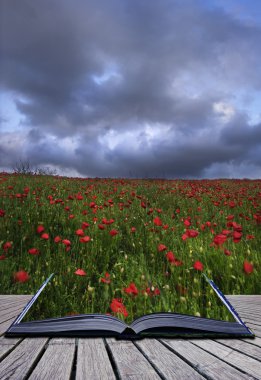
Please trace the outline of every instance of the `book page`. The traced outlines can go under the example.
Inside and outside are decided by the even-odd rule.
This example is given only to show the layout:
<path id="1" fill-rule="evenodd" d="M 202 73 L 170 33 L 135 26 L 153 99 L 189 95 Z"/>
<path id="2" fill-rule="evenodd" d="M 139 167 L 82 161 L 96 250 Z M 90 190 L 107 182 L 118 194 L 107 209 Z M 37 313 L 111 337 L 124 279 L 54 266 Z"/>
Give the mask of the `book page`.
<path id="1" fill-rule="evenodd" d="M 167 288 L 159 284 L 155 287 L 152 283 L 143 290 L 139 292 L 136 286 L 132 285 L 122 289 L 117 289 L 112 292 L 113 287 L 110 287 L 110 283 L 107 276 L 107 283 L 100 281 L 96 287 L 90 285 L 84 276 L 79 276 L 76 280 L 73 285 L 69 285 L 64 277 L 56 274 L 46 286 L 23 319 L 22 322 L 31 321 L 75 315 L 96 313 L 106 315 L 111 315 L 118 318 L 126 323 L 130 325 L 134 320 L 147 314 L 165 312 L 183 314 L 220 320 L 235 321 L 233 317 L 202 275 L 194 275 L 194 279 L 185 283 L 181 281 L 171 287 Z"/>

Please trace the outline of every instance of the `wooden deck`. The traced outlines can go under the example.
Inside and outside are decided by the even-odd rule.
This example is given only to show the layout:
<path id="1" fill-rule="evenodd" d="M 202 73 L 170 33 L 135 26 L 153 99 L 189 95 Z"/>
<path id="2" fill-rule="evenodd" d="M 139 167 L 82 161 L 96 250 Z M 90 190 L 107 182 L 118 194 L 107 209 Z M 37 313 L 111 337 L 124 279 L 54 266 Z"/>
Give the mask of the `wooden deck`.
<path id="1" fill-rule="evenodd" d="M 23 379 L 66 380 L 81 379 L 86 380 L 105 379 L 146 379 L 150 380 L 159 379 L 218 379 L 222 380 L 237 379 L 261 379 L 261 296 L 227 296 L 247 325 L 257 334 L 255 339 L 213 339 L 192 340 L 170 339 L 146 339 L 134 342 L 128 341 L 118 341 L 114 339 L 92 338 L 53 338 L 5 338 L 3 334 L 31 297 L 27 295 L 12 296 L 4 295 L 0 297 L 0 350 L 0 380 L 11 379 L 18 380 Z"/>

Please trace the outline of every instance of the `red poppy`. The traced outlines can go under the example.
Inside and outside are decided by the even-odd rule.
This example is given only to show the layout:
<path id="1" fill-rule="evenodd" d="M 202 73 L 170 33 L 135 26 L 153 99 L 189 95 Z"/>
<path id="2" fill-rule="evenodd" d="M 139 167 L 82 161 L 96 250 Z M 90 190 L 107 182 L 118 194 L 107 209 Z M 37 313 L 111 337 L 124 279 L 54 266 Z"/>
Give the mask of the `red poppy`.
<path id="1" fill-rule="evenodd" d="M 243 265 L 243 269 L 246 274 L 250 274 L 252 273 L 254 268 L 253 264 L 252 264 L 249 262 L 245 260 Z"/>
<path id="2" fill-rule="evenodd" d="M 225 235 L 230 235 L 231 233 L 231 231 L 229 230 L 222 230 L 222 234 Z"/>
<path id="3" fill-rule="evenodd" d="M 237 222 L 233 222 L 231 223 L 232 225 L 231 226 L 233 227 L 234 231 L 242 232 L 242 226 L 241 225 L 236 223 Z"/>
<path id="4" fill-rule="evenodd" d="M 167 259 L 170 263 L 174 263 L 175 259 L 175 257 L 173 253 L 173 252 L 170 251 L 166 253 L 166 257 Z"/>
<path id="5" fill-rule="evenodd" d="M 161 252 L 167 249 L 167 247 L 163 244 L 159 244 L 158 247 L 158 252 Z"/>
<path id="6" fill-rule="evenodd" d="M 89 236 L 85 236 L 80 238 L 80 242 L 85 243 L 89 242 L 91 239 Z"/>
<path id="7" fill-rule="evenodd" d="M 104 277 L 102 279 L 101 277 L 101 282 L 108 284 L 111 282 L 110 278 L 110 274 L 107 272 L 106 272 Z"/>
<path id="8" fill-rule="evenodd" d="M 112 312 L 121 314 L 125 317 L 129 316 L 127 311 L 126 308 L 122 302 L 122 299 L 120 298 L 114 298 L 111 303 L 110 306 Z"/>
<path id="9" fill-rule="evenodd" d="M 98 227 L 100 230 L 104 230 L 106 228 L 104 224 L 99 224 Z"/>
<path id="10" fill-rule="evenodd" d="M 153 221 L 154 225 L 158 226 L 162 226 L 162 222 L 160 218 L 159 217 L 155 217 Z"/>
<path id="11" fill-rule="evenodd" d="M 61 241 L 61 237 L 60 236 L 56 236 L 54 239 L 55 244 L 56 243 L 59 243 Z"/>
<path id="12" fill-rule="evenodd" d="M 32 248 L 28 250 L 28 253 L 32 255 L 37 255 L 41 252 L 36 248 Z"/>
<path id="13" fill-rule="evenodd" d="M 213 244 L 217 246 L 221 245 L 225 243 L 227 239 L 227 236 L 223 234 L 219 234 L 215 236 L 213 240 Z"/>
<path id="14" fill-rule="evenodd" d="M 131 227 L 131 233 L 135 233 L 136 232 L 136 228 L 135 227 Z"/>
<path id="15" fill-rule="evenodd" d="M 203 271 L 204 267 L 202 263 L 199 261 L 195 261 L 194 265 L 193 266 L 194 269 L 201 271 Z"/>
<path id="16" fill-rule="evenodd" d="M 177 266 L 181 266 L 183 263 L 183 262 L 177 259 L 173 253 L 173 251 L 172 253 L 171 251 L 167 253 L 166 256 L 167 260 L 171 263 L 171 265 Z"/>
<path id="17" fill-rule="evenodd" d="M 228 256 L 229 256 L 233 253 L 227 249 L 224 249 L 224 254 Z"/>
<path id="18" fill-rule="evenodd" d="M 138 293 L 138 290 L 136 286 L 135 287 L 135 283 L 131 282 L 133 283 L 130 283 L 129 287 L 128 287 L 124 289 L 125 293 L 129 294 L 133 294 L 135 297 Z"/>
<path id="19" fill-rule="evenodd" d="M 75 232 L 77 236 L 84 236 L 84 233 L 83 229 L 77 229 L 79 230 L 75 230 L 77 231 Z"/>
<path id="20" fill-rule="evenodd" d="M 42 239 L 47 240 L 49 239 L 49 234 L 45 233 L 44 232 L 41 236 Z"/>
<path id="21" fill-rule="evenodd" d="M 5 210 L 1 209 L 0 210 L 0 217 L 4 217 L 5 215 Z"/>
<path id="22" fill-rule="evenodd" d="M 186 231 L 186 232 L 189 238 L 194 238 L 198 236 L 199 232 L 195 230 L 191 229 L 189 230 Z"/>
<path id="23" fill-rule="evenodd" d="M 142 208 L 146 208 L 148 206 L 143 202 L 141 202 L 140 205 Z"/>
<path id="24" fill-rule="evenodd" d="M 184 225 L 187 227 L 189 227 L 191 224 L 190 220 L 188 219 L 187 218 L 184 222 Z"/>
<path id="25" fill-rule="evenodd" d="M 229 220 L 233 220 L 234 219 L 234 215 L 228 215 L 226 219 Z"/>
<path id="26" fill-rule="evenodd" d="M 10 242 L 6 242 L 5 244 L 4 242 L 3 249 L 6 253 L 9 249 L 13 248 L 12 247 L 12 243 Z"/>
<path id="27" fill-rule="evenodd" d="M 118 233 L 118 231 L 114 229 L 113 229 L 109 232 L 111 236 L 116 236 Z"/>
<path id="28" fill-rule="evenodd" d="M 3 255 L 0 255 L 0 260 L 2 260 L 6 259 L 6 257 L 3 253 Z"/>
<path id="29" fill-rule="evenodd" d="M 236 204 L 234 201 L 230 201 L 229 203 L 229 207 L 232 208 L 233 208 L 237 205 Z"/>
<path id="30" fill-rule="evenodd" d="M 182 240 L 184 240 L 184 241 L 189 238 L 194 238 L 198 236 L 199 232 L 195 230 L 191 229 L 187 229 L 185 233 L 182 236 Z"/>
<path id="31" fill-rule="evenodd" d="M 21 270 L 17 272 L 15 272 L 13 277 L 15 282 L 19 282 L 23 283 L 27 282 L 30 278 L 30 277 L 26 271 L 22 270 Z"/>
<path id="32" fill-rule="evenodd" d="M 89 223 L 85 222 L 83 222 L 81 226 L 83 230 L 90 226 Z"/>
<path id="33" fill-rule="evenodd" d="M 175 258 L 174 262 L 170 265 L 179 266 L 183 265 L 183 262 L 182 261 Z"/>
<path id="34" fill-rule="evenodd" d="M 240 242 L 242 235 L 242 233 L 237 231 L 234 231 L 233 234 L 233 242 L 236 243 Z"/>
<path id="35" fill-rule="evenodd" d="M 71 245 L 71 241 L 67 239 L 63 239 L 62 242 L 66 247 L 67 245 L 67 247 Z"/>
<path id="36" fill-rule="evenodd" d="M 77 269 L 74 273 L 77 275 L 82 276 L 86 276 L 86 272 L 82 269 Z"/>
<path id="37" fill-rule="evenodd" d="M 37 233 L 40 234 L 44 231 L 44 226 L 43 225 L 39 225 L 37 228 Z"/>

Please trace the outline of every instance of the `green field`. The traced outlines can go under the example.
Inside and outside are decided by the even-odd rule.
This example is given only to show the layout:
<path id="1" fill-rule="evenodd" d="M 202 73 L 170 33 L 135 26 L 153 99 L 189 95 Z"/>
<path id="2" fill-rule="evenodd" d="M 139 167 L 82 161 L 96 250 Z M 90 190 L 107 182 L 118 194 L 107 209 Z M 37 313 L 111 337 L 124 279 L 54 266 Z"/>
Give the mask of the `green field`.
<path id="1" fill-rule="evenodd" d="M 68 178 L 48 176 L 14 175 L 2 173 L 0 177 L 0 269 L 1 273 L 0 294 L 33 294 L 51 273 L 56 272 L 53 282 L 40 299 L 35 316 L 41 318 L 79 313 L 109 313 L 130 322 L 136 317 L 146 313 L 162 311 L 175 311 L 216 318 L 229 318 L 219 306 L 211 289 L 203 283 L 201 273 L 205 272 L 218 286 L 224 294 L 260 294 L 261 290 L 261 235 L 260 231 L 261 225 L 261 180 L 148 180 Z"/>

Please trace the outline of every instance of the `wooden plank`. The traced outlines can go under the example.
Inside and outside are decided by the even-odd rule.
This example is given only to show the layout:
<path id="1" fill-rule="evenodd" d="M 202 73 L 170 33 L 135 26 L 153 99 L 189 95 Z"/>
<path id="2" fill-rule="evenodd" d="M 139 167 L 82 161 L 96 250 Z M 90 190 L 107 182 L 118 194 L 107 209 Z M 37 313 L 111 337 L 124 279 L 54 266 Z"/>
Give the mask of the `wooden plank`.
<path id="1" fill-rule="evenodd" d="M 69 380 L 71 376 L 72 369 L 75 350 L 75 338 L 65 338 L 61 339 L 52 339 L 49 343 L 46 350 L 29 378 L 29 380 L 44 380 L 48 379 L 63 380 Z"/>
<path id="2" fill-rule="evenodd" d="M 239 313 L 245 313 L 255 315 L 259 315 L 261 311 L 261 308 L 257 307 L 249 306 L 249 308 L 245 307 L 235 306 L 235 308 L 238 312 Z"/>
<path id="3" fill-rule="evenodd" d="M 247 318 L 241 318 L 246 325 L 249 323 L 251 323 L 257 326 L 261 327 L 261 321 L 257 320 L 259 319 L 254 319 L 246 317 Z"/>
<path id="4" fill-rule="evenodd" d="M 13 311 L 8 314 L 9 315 L 3 316 L 0 320 L 0 330 L 2 326 L 2 324 L 3 324 L 7 322 L 11 319 L 13 320 L 21 313 L 22 309 L 18 309 L 17 311 Z"/>
<path id="5" fill-rule="evenodd" d="M 241 309 L 237 308 L 237 310 L 241 317 L 246 316 L 251 318 L 255 318 L 259 320 L 260 322 L 261 320 L 260 313 L 257 311 L 251 310 L 245 311 Z"/>
<path id="6" fill-rule="evenodd" d="M 250 345 L 248 340 L 248 342 L 240 340 L 234 339 L 215 339 L 215 341 L 219 343 L 234 349 L 240 352 L 250 356 L 260 361 L 261 361 L 261 347 L 251 344 Z"/>
<path id="7" fill-rule="evenodd" d="M 10 326 L 12 323 L 16 318 L 19 314 L 18 312 L 18 314 L 14 316 L 6 321 L 1 323 L 0 326 L 0 335 L 4 334 Z"/>
<path id="8" fill-rule="evenodd" d="M 179 380 L 182 379 L 204 379 L 198 372 L 172 352 L 165 346 L 162 343 L 155 339 L 143 339 L 142 341 L 138 341 L 134 344 L 139 347 L 145 357 L 156 367 L 161 376 L 167 379 Z"/>
<path id="9" fill-rule="evenodd" d="M 8 328 L 16 317 L 20 314 L 24 307 L 31 298 L 33 296 L 29 295 L 1 295 L 0 298 L 0 303 L 1 309 L 0 307 L 1 312 L 0 321 L 0 335 L 2 335 Z"/>
<path id="10" fill-rule="evenodd" d="M 5 356 L 11 351 L 12 351 L 15 346 L 20 342 L 21 342 L 22 338 L 10 338 L 0 337 L 0 360 L 2 360 L 4 356 Z"/>
<path id="11" fill-rule="evenodd" d="M 210 353 L 194 345 L 195 344 L 190 342 L 192 341 L 171 339 L 171 340 L 163 339 L 165 340 L 161 340 L 166 346 L 170 348 L 186 362 L 196 369 L 201 374 L 209 379 L 214 380 L 230 380 L 253 379 L 253 377 L 241 372 L 218 358 L 214 356 Z"/>
<path id="12" fill-rule="evenodd" d="M 22 294 L 24 295 L 17 294 L 13 294 L 9 295 L 9 294 L 7 295 L 0 295 L 0 302 L 1 300 L 5 300 L 12 299 L 10 300 L 19 299 L 29 299 L 33 297 L 33 295 L 29 295 L 25 294 L 26 295 Z"/>
<path id="13" fill-rule="evenodd" d="M 14 315 L 16 315 L 20 314 L 23 309 L 23 307 L 21 306 L 15 306 L 11 308 L 10 308 L 0 311 L 0 323 L 5 321 L 7 320 Z"/>
<path id="14" fill-rule="evenodd" d="M 248 322 L 247 325 L 254 333 L 257 337 L 261 337 L 261 327 Z"/>
<path id="15" fill-rule="evenodd" d="M 117 371 L 121 379 L 144 380 L 149 380 L 160 379 L 159 375 L 156 372 L 151 365 L 142 354 L 134 344 L 130 341 L 123 341 L 117 340 L 113 338 L 107 338 L 105 343 L 107 343 L 112 356 L 116 364 Z"/>
<path id="16" fill-rule="evenodd" d="M 261 310 L 260 306 L 254 305 L 243 305 L 242 303 L 240 304 L 233 304 L 234 308 L 240 312 L 244 312 L 256 314 L 256 313 L 261 311 Z"/>
<path id="17" fill-rule="evenodd" d="M 20 297 L 12 297 L 11 299 L 11 295 L 9 298 L 3 299 L 1 295 L 0 297 L 0 306 L 5 305 L 11 303 L 13 303 L 22 302 L 26 304 L 29 300 L 30 302 L 31 297 L 27 297 L 27 295 L 25 299 L 25 297 L 18 296 Z"/>
<path id="18" fill-rule="evenodd" d="M 246 321 L 247 324 L 248 322 L 254 324 L 258 326 L 261 326 L 261 322 L 258 317 L 247 317 L 247 316 L 242 320 Z"/>
<path id="19" fill-rule="evenodd" d="M 259 361 L 223 345 L 214 341 L 205 339 L 206 340 L 199 340 L 192 343 L 197 346 L 207 351 L 216 356 L 221 360 L 227 363 L 232 365 L 240 370 L 249 374 L 257 378 L 261 378 L 261 366 Z"/>
<path id="20" fill-rule="evenodd" d="M 255 310 L 260 311 L 260 305 L 254 304 L 250 304 L 244 303 L 243 299 L 242 301 L 237 303 L 235 302 L 233 302 L 233 305 L 236 309 L 244 311 L 251 312 Z"/>
<path id="21" fill-rule="evenodd" d="M 260 302 L 261 295 L 234 295 L 232 296 L 225 296 L 232 302 L 239 302 L 255 304 L 261 303 Z"/>
<path id="22" fill-rule="evenodd" d="M 26 306 L 27 302 L 19 301 L 21 302 L 7 303 L 7 304 L 0 307 L 0 313 L 2 313 L 4 311 L 9 310 L 13 308 L 19 308 L 23 309 Z"/>
<path id="23" fill-rule="evenodd" d="M 250 344 L 255 345 L 259 347 L 261 347 L 261 339 L 260 337 L 256 337 L 253 339 L 241 339 L 244 341 Z"/>
<path id="24" fill-rule="evenodd" d="M 255 299 L 253 298 L 248 298 L 251 296 L 244 296 L 246 297 L 241 296 L 241 297 L 237 299 L 234 297 L 229 298 L 230 302 L 235 304 L 244 306 L 249 305 L 256 306 L 260 306 L 260 302 L 261 296 L 256 297 Z"/>
<path id="25" fill-rule="evenodd" d="M 250 312 L 252 308 L 255 309 L 260 309 L 260 304 L 261 296 L 260 299 L 258 302 L 251 302 L 251 303 L 246 301 L 246 300 L 234 301 L 234 299 L 231 303 L 237 307 L 242 309 L 246 309 L 249 308 Z"/>
<path id="26" fill-rule="evenodd" d="M 78 342 L 77 366 L 76 371 L 76 380 L 91 380 L 96 379 L 109 380 L 113 380 L 116 378 L 105 347 L 104 340 L 100 338 L 80 338 Z"/>
<path id="27" fill-rule="evenodd" d="M 22 341 L 0 364 L 0 379 L 3 380 L 7 379 L 9 380 L 13 379 L 15 380 L 22 379 L 29 375 L 31 369 L 34 365 L 38 359 L 44 349 L 46 342 L 47 344 L 48 338 L 27 338 Z"/>
<path id="28" fill-rule="evenodd" d="M 255 295 L 226 295 L 227 298 L 235 299 L 239 299 L 239 300 L 243 299 L 252 300 L 260 300 L 261 295 L 257 294 L 253 294 Z"/>
<path id="29" fill-rule="evenodd" d="M 24 299 L 31 298 L 34 296 L 31 294 L 3 294 L 5 295 L 1 295 L 1 302 L 3 299 L 3 301 L 7 299 L 11 299 L 13 300 L 17 298 L 18 299 Z"/>
<path id="30" fill-rule="evenodd" d="M 11 296 L 9 298 L 3 299 L 2 300 L 2 296 L 0 296 L 0 310 L 2 310 L 5 306 L 13 304 L 23 304 L 24 306 L 30 301 L 32 297 L 23 297 L 19 298 L 19 297 L 10 298 Z"/>
<path id="31" fill-rule="evenodd" d="M 0 308 L 0 312 L 4 310 L 11 309 L 9 308 L 16 307 L 26 307 L 24 306 L 28 303 L 27 302 L 21 301 L 15 301 L 13 302 L 7 302 L 3 304 L 1 302 Z"/>

